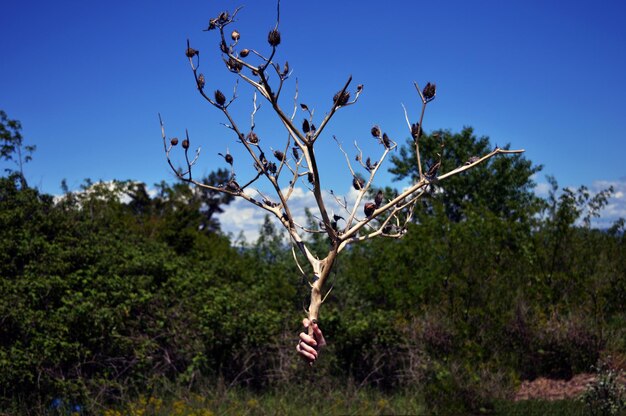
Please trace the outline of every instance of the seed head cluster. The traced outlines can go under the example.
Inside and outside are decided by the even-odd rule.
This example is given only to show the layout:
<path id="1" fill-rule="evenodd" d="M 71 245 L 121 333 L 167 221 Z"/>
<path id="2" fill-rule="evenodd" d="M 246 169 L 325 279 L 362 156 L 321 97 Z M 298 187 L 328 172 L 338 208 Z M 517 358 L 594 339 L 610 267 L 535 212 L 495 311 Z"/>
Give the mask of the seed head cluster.
<path id="1" fill-rule="evenodd" d="M 276 47 L 280 44 L 281 40 L 281 36 L 279 31 L 276 29 L 272 29 L 268 34 L 268 42 L 272 47 Z"/>

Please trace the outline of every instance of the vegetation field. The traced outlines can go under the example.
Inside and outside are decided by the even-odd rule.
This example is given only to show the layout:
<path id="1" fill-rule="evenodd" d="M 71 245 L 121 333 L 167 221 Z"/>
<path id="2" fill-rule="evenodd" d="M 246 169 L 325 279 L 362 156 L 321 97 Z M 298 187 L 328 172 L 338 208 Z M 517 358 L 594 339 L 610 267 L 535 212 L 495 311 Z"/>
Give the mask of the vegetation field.
<path id="1" fill-rule="evenodd" d="M 612 193 L 611 188 L 593 195 L 585 187 L 560 189 L 555 179 L 546 197 L 535 195 L 532 178 L 542 169 L 520 155 L 492 160 L 465 174 L 437 184 L 419 207 L 404 239 L 371 241 L 348 250 L 337 262 L 333 291 L 322 309 L 320 325 L 329 343 L 312 368 L 296 357 L 295 349 L 309 287 L 298 276 L 286 239 L 267 218 L 256 241 L 242 242 L 221 233 L 217 214 L 230 200 L 177 183 L 160 183 L 152 188 L 137 182 L 85 183 L 82 190 L 49 196 L 28 185 L 20 171 L 9 170 L 0 182 L 0 414 L 288 414 L 578 414 L 591 408 L 581 401 L 541 402 L 511 402 L 521 382 L 538 378 L 568 379 L 606 361 L 605 372 L 623 367 L 626 360 L 626 242 L 623 219 L 603 230 L 591 226 Z M 423 137 L 425 159 L 435 157 L 442 136 L 446 143 L 443 172 L 493 147 L 488 138 L 479 138 L 468 128 L 456 133 L 444 130 Z M 415 176 L 409 144 L 396 153 L 391 171 L 398 178 Z M 613 377 L 611 393 L 618 410 L 624 400 L 619 378 Z M 229 172 L 216 170 L 204 179 L 218 184 Z M 328 243 L 322 237 L 309 241 L 313 250 Z M 393 187 L 380 187 L 389 196 Z M 311 216 L 309 227 L 318 226 Z"/>

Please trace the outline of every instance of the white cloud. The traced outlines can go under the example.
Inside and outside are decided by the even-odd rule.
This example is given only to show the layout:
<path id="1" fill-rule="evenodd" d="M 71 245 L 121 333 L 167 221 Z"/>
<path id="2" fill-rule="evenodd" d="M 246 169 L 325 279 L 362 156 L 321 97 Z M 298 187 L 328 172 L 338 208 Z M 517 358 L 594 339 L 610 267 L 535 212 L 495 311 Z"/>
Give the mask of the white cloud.
<path id="1" fill-rule="evenodd" d="M 543 182 L 541 183 L 537 183 L 534 189 L 536 195 L 540 197 L 547 197 L 551 188 L 550 184 Z"/>
<path id="2" fill-rule="evenodd" d="M 601 217 L 595 220 L 594 221 L 593 225 L 602 228 L 611 226 L 614 222 L 620 218 L 626 218 L 626 176 L 614 181 L 600 180 L 594 181 L 590 188 L 593 193 L 599 192 L 612 186 L 614 190 L 612 197 L 608 201 L 608 203 L 601 213 Z"/>
<path id="3" fill-rule="evenodd" d="M 626 177 L 622 177 L 617 180 L 595 180 L 589 187 L 590 194 L 594 195 L 612 186 L 614 191 L 607 204 L 600 212 L 600 217 L 593 220 L 592 227 L 605 228 L 610 227 L 614 222 L 620 218 L 626 218 Z M 540 197 L 547 197 L 551 187 L 549 183 L 543 182 L 535 185 L 535 194 Z M 576 193 L 576 187 L 567 187 Z"/>

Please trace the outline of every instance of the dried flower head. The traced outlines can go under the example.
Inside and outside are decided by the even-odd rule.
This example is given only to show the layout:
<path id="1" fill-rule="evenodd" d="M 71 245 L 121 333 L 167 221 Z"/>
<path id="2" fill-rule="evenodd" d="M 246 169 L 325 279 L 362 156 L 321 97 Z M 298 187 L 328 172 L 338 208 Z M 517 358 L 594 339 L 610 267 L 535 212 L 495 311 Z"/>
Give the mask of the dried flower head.
<path id="1" fill-rule="evenodd" d="M 375 125 L 371 128 L 371 135 L 375 138 L 380 138 L 381 134 L 381 130 L 380 130 L 379 126 Z"/>
<path id="2" fill-rule="evenodd" d="M 365 183 L 365 180 L 359 176 L 355 176 L 354 175 L 352 183 L 355 190 L 361 190 L 363 187 Z"/>
<path id="3" fill-rule="evenodd" d="M 381 204 L 384 198 L 384 194 L 383 194 L 382 190 L 379 190 L 376 195 L 375 198 L 374 202 L 376 207 L 378 208 Z"/>
<path id="4" fill-rule="evenodd" d="M 307 175 L 307 179 L 310 184 L 314 184 L 314 176 L 312 172 L 308 172 Z"/>
<path id="5" fill-rule="evenodd" d="M 272 29 L 268 34 L 268 42 L 272 47 L 276 47 L 280 44 L 281 40 L 281 36 L 279 31 L 276 29 Z"/>
<path id="6" fill-rule="evenodd" d="M 224 106 L 226 99 L 223 93 L 219 90 L 215 90 L 214 95 L 215 100 L 218 105 L 223 106 Z"/>
<path id="7" fill-rule="evenodd" d="M 259 143 L 259 139 L 257 135 L 257 134 L 252 131 L 246 136 L 247 141 L 252 144 L 256 144 L 255 145 Z"/>
<path id="8" fill-rule="evenodd" d="M 382 142 L 386 149 L 390 149 L 391 147 L 391 141 L 385 132 L 382 137 Z"/>
<path id="9" fill-rule="evenodd" d="M 231 39 L 236 42 L 237 41 L 240 39 L 240 34 L 237 30 L 233 30 L 231 34 Z"/>
<path id="10" fill-rule="evenodd" d="M 182 142 L 182 145 L 183 149 L 187 150 L 189 148 L 190 144 L 189 140 L 188 139 L 184 139 Z"/>
<path id="11" fill-rule="evenodd" d="M 366 167 L 368 171 L 370 171 L 376 168 L 378 164 L 378 162 L 371 163 L 371 158 L 370 158 L 369 156 L 366 160 Z"/>
<path id="12" fill-rule="evenodd" d="M 248 50 L 250 49 L 243 49 L 242 51 L 241 49 L 239 56 L 244 58 L 248 56 L 250 51 Z"/>
<path id="13" fill-rule="evenodd" d="M 292 149 L 292 153 L 294 157 L 295 160 L 298 160 L 299 158 L 299 152 L 298 148 L 294 146 Z"/>
<path id="14" fill-rule="evenodd" d="M 197 86 L 199 90 L 202 90 L 204 88 L 205 84 L 205 78 L 203 74 L 201 72 L 197 78 Z"/>
<path id="15" fill-rule="evenodd" d="M 219 20 L 215 18 L 211 18 L 213 19 L 210 19 L 209 24 L 206 30 L 207 31 L 213 30 L 217 27 L 218 21 Z"/>
<path id="16" fill-rule="evenodd" d="M 178 138 L 174 137 L 175 138 L 172 138 L 170 142 L 172 146 L 176 146 L 177 145 L 179 141 Z"/>
<path id="17" fill-rule="evenodd" d="M 233 177 L 226 185 L 226 189 L 232 192 L 240 192 L 241 190 L 241 189 L 240 185 L 236 182 L 234 178 Z"/>
<path id="18" fill-rule="evenodd" d="M 373 214 L 376 209 L 376 205 L 375 204 L 371 202 L 367 202 L 364 206 L 364 212 L 367 217 L 369 217 Z"/>
<path id="19" fill-rule="evenodd" d="M 423 133 L 423 129 L 422 128 L 418 122 L 411 124 L 411 134 L 414 140 L 416 140 L 421 137 Z"/>
<path id="20" fill-rule="evenodd" d="M 428 101 L 433 100 L 436 94 L 436 84 L 428 82 L 424 88 L 423 90 L 423 94 L 424 98 Z"/>
<path id="21" fill-rule="evenodd" d="M 306 119 L 305 118 L 302 125 L 302 129 L 305 134 L 310 132 L 310 125 L 308 120 Z"/>
<path id="22" fill-rule="evenodd" d="M 218 153 L 218 155 L 222 156 L 228 164 L 232 166 L 234 161 L 234 159 L 232 155 L 228 152 L 225 155 L 221 153 Z"/>
<path id="23" fill-rule="evenodd" d="M 236 73 L 240 72 L 244 65 L 232 57 L 229 57 L 228 61 L 225 62 L 227 66 L 230 71 Z"/>
<path id="24" fill-rule="evenodd" d="M 188 47 L 185 53 L 188 58 L 192 58 L 199 53 L 199 51 L 194 49 L 190 47 Z"/>
<path id="25" fill-rule="evenodd" d="M 343 91 L 343 90 L 338 92 L 334 95 L 333 100 L 336 105 L 341 106 L 345 105 L 349 100 L 350 98 L 350 93 L 347 91 Z"/>
<path id="26" fill-rule="evenodd" d="M 276 158 L 277 159 L 282 162 L 285 160 L 285 154 L 282 152 L 278 150 L 274 150 L 273 153 Z"/>
<path id="27" fill-rule="evenodd" d="M 222 12 L 221 12 L 217 19 L 218 19 L 218 22 L 222 24 L 227 22 L 229 17 L 229 13 L 226 11 Z"/>

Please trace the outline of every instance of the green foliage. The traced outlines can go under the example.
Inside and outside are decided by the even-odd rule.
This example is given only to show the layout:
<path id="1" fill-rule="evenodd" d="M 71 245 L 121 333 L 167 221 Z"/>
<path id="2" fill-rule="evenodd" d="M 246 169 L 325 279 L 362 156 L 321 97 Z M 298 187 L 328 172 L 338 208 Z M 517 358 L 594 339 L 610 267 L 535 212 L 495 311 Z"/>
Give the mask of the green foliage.
<path id="1" fill-rule="evenodd" d="M 5 168 L 5 172 L 11 177 L 19 181 L 22 188 L 27 188 L 27 183 L 24 174 L 23 165 L 32 160 L 32 153 L 36 150 L 36 146 L 32 145 L 24 145 L 21 133 L 22 127 L 20 121 L 9 119 L 6 113 L 0 109 L 0 160 L 4 160 L 8 162 L 12 162 L 17 167 L 17 171 L 9 167 Z"/>
<path id="2" fill-rule="evenodd" d="M 608 201 L 611 189 L 593 195 L 585 188 L 560 190 L 554 179 L 550 195 L 544 201 L 533 196 L 531 176 L 540 169 L 523 158 L 498 158 L 476 170 L 442 182 L 421 207 L 403 240 L 378 239 L 352 246 L 337 261 L 333 277 L 334 289 L 327 301 L 320 322 L 329 343 L 312 370 L 297 358 L 294 347 L 309 289 L 302 280 L 281 232 L 267 219 L 254 245 L 236 248 L 219 232 L 215 215 L 231 200 L 193 190 L 186 185 L 161 183 L 152 197 L 143 184 L 133 182 L 85 183 L 81 191 L 54 198 L 23 185 L 15 175 L 0 179 L 0 407 L 14 413 L 45 413 L 56 398 L 96 413 L 150 396 L 152 391 L 177 391 L 184 395 L 206 390 L 227 392 L 247 386 L 246 400 L 258 400 L 258 409 L 236 408 L 261 414 L 269 408 L 251 392 L 289 387 L 326 398 L 338 387 L 349 386 L 349 394 L 332 409 L 349 412 L 355 409 L 377 414 L 428 407 L 427 413 L 498 413 L 519 380 L 543 376 L 564 378 L 589 369 L 604 350 L 626 355 L 625 319 L 626 287 L 626 239 L 622 220 L 606 231 L 591 228 L 591 222 Z M 492 147 L 486 138 L 477 139 L 467 128 L 460 133 L 438 132 L 446 144 L 444 172 Z M 582 403 L 511 405 L 510 409 L 571 409 L 575 413 Z M 394 169 L 398 177 L 417 174 L 408 168 L 411 148 L 403 148 Z M 441 151 L 438 138 L 433 134 L 423 137 L 427 158 Z M 321 234 L 311 236 L 312 251 L 323 251 L 329 242 Z M 412 406 L 394 405 L 390 396 L 411 393 Z M 360 402 L 361 395 L 375 387 L 380 404 Z M 219 171 L 205 180 L 218 184 L 229 172 Z M 275 396 L 271 406 L 288 406 L 283 399 Z M 314 387 L 322 384 L 330 388 L 316 393 Z M 311 215 L 308 228 L 318 228 Z"/>
<path id="3" fill-rule="evenodd" d="M 586 415 L 584 407 L 580 403 L 575 400 L 557 400 L 553 401 L 541 400 L 526 400 L 517 402 L 503 401 L 497 401 L 495 414 L 505 416 L 544 416 L 548 415 L 553 416 L 582 416 Z"/>

